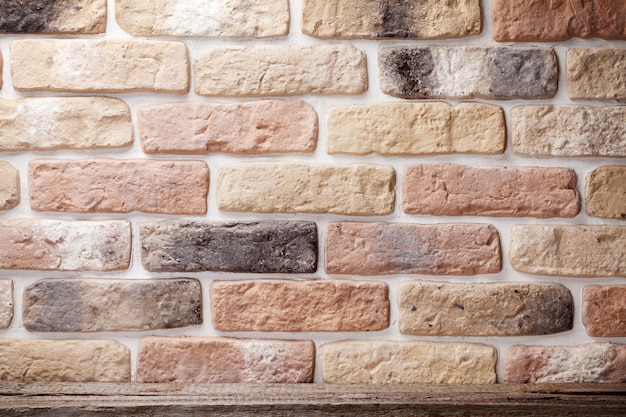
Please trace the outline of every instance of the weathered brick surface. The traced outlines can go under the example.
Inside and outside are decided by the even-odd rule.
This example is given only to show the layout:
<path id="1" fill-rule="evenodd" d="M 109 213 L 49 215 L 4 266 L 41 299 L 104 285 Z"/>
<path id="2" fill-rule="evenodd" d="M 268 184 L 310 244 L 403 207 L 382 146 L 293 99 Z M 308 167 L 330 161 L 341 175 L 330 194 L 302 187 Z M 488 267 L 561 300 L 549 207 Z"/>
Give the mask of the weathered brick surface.
<path id="1" fill-rule="evenodd" d="M 537 346 L 515 345 L 510 348 L 506 354 L 504 361 L 504 383 L 528 383 L 626 383 L 626 345 L 610 343 L 588 343 L 574 346 Z"/>
<path id="2" fill-rule="evenodd" d="M 31 208 L 40 211 L 92 212 L 126 213 L 136 211 L 151 213 L 205 214 L 207 210 L 207 197 L 209 185 L 209 172 L 206 163 L 202 161 L 172 161 L 141 159 L 129 160 L 91 159 L 81 161 L 44 159 L 31 161 L 29 165 L 29 187 Z"/>
<path id="3" fill-rule="evenodd" d="M 512 266 L 519 271 L 533 274 L 581 277 L 602 277 L 607 276 L 626 277 L 626 227 L 585 225 L 586 226 L 530 225 L 515 225 L 511 231 L 510 258 Z"/>
<path id="4" fill-rule="evenodd" d="M 399 325 L 402 334 L 426 336 L 512 336 L 549 334 L 571 330 L 574 322 L 574 303 L 571 292 L 562 284 L 542 283 L 475 283 L 469 284 L 428 281 L 405 281 L 398 286 Z"/>
<path id="5" fill-rule="evenodd" d="M 589 173 L 586 179 L 586 193 L 585 204 L 587 213 L 592 216 L 598 217 L 620 219 L 626 219 L 626 166 L 602 166 Z"/>
<path id="6" fill-rule="evenodd" d="M 479 35 L 481 28 L 481 12 L 479 0 L 463 0 L 452 3 L 433 0 L 418 2 L 400 2 L 392 0 L 363 1 L 359 0 L 303 0 L 302 31 L 306 34 L 321 38 L 366 38 L 370 39 L 389 38 L 438 39 Z"/>
<path id="7" fill-rule="evenodd" d="M 626 3 L 613 0 L 592 0 L 577 2 L 563 1 L 493 0 L 492 5 L 494 39 L 501 42 L 512 41 L 516 42 L 525 41 L 563 41 L 573 37 L 588 38 L 598 37 L 605 39 L 626 39 L 626 22 L 622 17 L 626 15 Z"/>
<path id="8" fill-rule="evenodd" d="M 265 100 L 256 102 L 216 103 L 199 102 L 167 104 L 140 108 L 138 112 L 138 122 L 142 145 L 146 153 L 161 153 L 200 154 L 218 152 L 237 154 L 253 154 L 299 152 L 313 152 L 316 148 L 318 132 L 318 118 L 315 109 L 303 100 Z"/>
<path id="9" fill-rule="evenodd" d="M 0 281 L 0 329 L 7 329 L 11 324 L 13 318 L 14 310 L 13 280 L 4 279 Z"/>
<path id="10" fill-rule="evenodd" d="M 380 47 L 379 52 L 379 65 L 381 90 L 386 94 L 403 98 L 439 98 L 536 99 L 553 97 L 557 93 L 558 71 L 557 59 L 553 50 L 548 48 L 460 46 L 417 46 L 413 47 Z"/>
<path id="11" fill-rule="evenodd" d="M 0 210 L 8 210 L 17 206 L 20 202 L 21 196 L 19 171 L 9 163 L 4 161 L 0 161 Z"/>
<path id="12" fill-rule="evenodd" d="M 123 147 L 133 145 L 133 128 L 129 106 L 121 99 L 102 97 L 37 97 L 39 98 L 0 99 L 0 151 L 50 150 L 63 149 L 87 149 Z"/>
<path id="13" fill-rule="evenodd" d="M 552 217 L 575 217 L 581 208 L 576 183 L 576 172 L 565 168 L 524 167 L 486 167 L 443 164 L 407 165 L 403 177 L 403 210 L 410 214 L 445 216 L 502 216 L 547 218 Z"/>
<path id="14" fill-rule="evenodd" d="M 147 337 L 140 340 L 137 364 L 137 382 L 143 383 L 164 382 L 199 383 L 304 383 L 313 381 L 315 346 L 312 341 L 304 340 L 241 339 L 227 338 L 194 337 Z"/>
<path id="15" fill-rule="evenodd" d="M 2 88 L 3 84 L 2 72 L 3 66 L 3 56 L 1 52 L 0 53 L 0 88 Z"/>
<path id="16" fill-rule="evenodd" d="M 243 163 L 219 167 L 217 174 L 217 202 L 220 210 L 229 211 L 267 213 L 326 213 L 350 215 L 383 215 L 393 212 L 395 199 L 394 187 L 395 183 L 395 171 L 391 166 L 363 164 L 341 165 L 319 165 L 285 162 Z"/>
<path id="17" fill-rule="evenodd" d="M 310 222 L 282 221 L 216 223 L 178 220 L 180 221 L 148 222 L 139 224 L 142 262 L 146 270 L 154 272 L 187 272 L 210 271 L 265 273 L 311 273 L 316 271 L 318 243 L 316 223 Z"/>
<path id="18" fill-rule="evenodd" d="M 407 383 L 430 384 L 488 384 L 496 382 L 495 368 L 497 359 L 497 352 L 494 347 L 480 344 L 460 343 L 439 343 L 415 341 L 349 340 L 322 345 L 322 360 L 323 378 L 325 383 Z"/>
<path id="19" fill-rule="evenodd" d="M 0 219 L 0 257 L 0 269 L 15 269 L 63 271 L 113 271 L 127 269 L 130 263 L 131 241 L 130 223 L 124 220 L 112 221 L 86 221 L 31 219 Z"/>
<path id="20" fill-rule="evenodd" d="M 389 326 L 389 310 L 388 287 L 385 283 L 366 281 L 331 280 L 301 281 L 287 280 L 247 280 L 243 281 L 213 281 L 210 289 L 212 318 L 215 328 L 221 331 L 254 331 L 277 332 L 316 331 L 337 332 L 368 331 L 382 330 Z"/>
<path id="21" fill-rule="evenodd" d="M 189 89 L 189 61 L 187 49 L 183 43 L 171 42 L 108 40 L 60 39 L 20 39 L 12 42 L 10 47 L 12 80 L 15 88 L 20 91 L 116 92 L 151 92 L 181 94 L 187 93 Z"/>
<path id="22" fill-rule="evenodd" d="M 626 336 L 626 298 L 626 285 L 592 285 L 583 287 L 582 320 L 588 335 L 594 337 L 622 337 Z"/>
<path id="23" fill-rule="evenodd" d="M 256 0 L 252 2 L 241 0 L 216 0 L 209 2 L 202 0 L 162 0 L 156 2 L 152 0 L 115 0 L 116 21 L 126 31 L 136 36 L 209 36 L 232 37 L 260 37 L 283 36 L 287 35 L 289 31 L 289 0 Z"/>
<path id="24" fill-rule="evenodd" d="M 571 99 L 594 100 L 626 100 L 626 49 L 610 48 L 570 48 L 567 53 L 566 62 L 566 78 L 568 95 Z"/>
<path id="25" fill-rule="evenodd" d="M 605 106 L 601 107 L 574 105 L 537 105 L 535 106 L 515 106 L 511 111 L 512 138 L 511 143 L 513 151 L 519 154 L 531 156 L 574 156 L 589 157 L 593 156 L 610 157 L 626 157 L 626 106 Z"/>
<path id="26" fill-rule="evenodd" d="M 499 235 L 497 230 L 492 225 L 472 224 L 447 224 L 425 225 L 405 223 L 377 223 L 338 222 L 328 224 L 326 247 L 326 272 L 330 274 L 348 274 L 371 275 L 408 273 L 412 274 L 467 275 L 494 273 L 501 271 L 501 257 Z"/>
<path id="27" fill-rule="evenodd" d="M 332 45 L 326 44 L 310 45 L 274 45 L 217 47 L 200 53 L 194 64 L 195 90 L 197 94 L 208 96 L 288 96 L 310 94 L 334 95 L 339 94 L 351 95 L 364 93 L 368 86 L 366 62 L 365 54 L 351 45 L 343 44 Z"/>
<path id="28" fill-rule="evenodd" d="M 375 153 L 382 155 L 428 155 L 461 153 L 478 154 L 499 154 L 504 152 L 506 137 L 504 112 L 501 107 L 482 103 L 463 103 L 453 106 L 440 102 L 427 103 L 381 103 L 366 105 L 334 106 L 329 109 L 328 124 L 327 153 L 332 154 L 342 153 L 360 155 Z"/>
<path id="29" fill-rule="evenodd" d="M 111 331 L 140 331 L 183 327 L 202 324 L 202 295 L 199 281 L 192 279 L 178 278 L 174 279 L 127 280 L 121 279 L 52 279 L 38 281 L 24 289 L 23 311 L 22 318 L 24 326 L 28 331 L 47 332 L 88 332 Z"/>
<path id="30" fill-rule="evenodd" d="M 0 6 L 0 33 L 43 33 L 96 34 L 105 32 L 107 15 L 107 0 L 3 0 Z"/>
<path id="31" fill-rule="evenodd" d="M 0 374 L 4 381 L 29 382 L 130 382 L 131 375 L 130 352 L 127 347 L 115 341 L 109 340 L 54 340 L 32 339 L 8 339 L 2 338 L 0 342 Z"/>

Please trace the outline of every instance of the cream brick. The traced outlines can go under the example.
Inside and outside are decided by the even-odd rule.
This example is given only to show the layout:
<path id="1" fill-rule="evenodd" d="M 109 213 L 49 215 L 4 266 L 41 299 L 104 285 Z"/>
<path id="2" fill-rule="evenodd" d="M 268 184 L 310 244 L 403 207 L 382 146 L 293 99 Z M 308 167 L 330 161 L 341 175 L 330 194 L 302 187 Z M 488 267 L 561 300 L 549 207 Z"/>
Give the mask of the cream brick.
<path id="1" fill-rule="evenodd" d="M 14 208 L 19 204 L 21 199 L 20 180 L 19 171 L 9 163 L 4 161 L 0 161 L 0 210 L 8 210 Z"/>
<path id="2" fill-rule="evenodd" d="M 0 329 L 7 329 L 11 324 L 13 318 L 14 312 L 14 295 L 13 280 L 4 279 L 0 281 Z"/>
<path id="3" fill-rule="evenodd" d="M 3 0 L 0 12 L 0 33 L 44 33 L 67 34 L 95 34 L 104 33 L 106 29 L 107 11 L 107 0 L 56 0 L 52 1 L 46 0 Z"/>
<path id="4" fill-rule="evenodd" d="M 586 195 L 585 204 L 587 213 L 591 216 L 626 220 L 626 166 L 602 166 L 589 173 L 586 179 Z"/>
<path id="5" fill-rule="evenodd" d="M 626 100 L 626 49 L 610 48 L 572 48 L 567 51 L 566 64 L 566 73 L 567 91 L 570 99 L 593 100 Z"/>

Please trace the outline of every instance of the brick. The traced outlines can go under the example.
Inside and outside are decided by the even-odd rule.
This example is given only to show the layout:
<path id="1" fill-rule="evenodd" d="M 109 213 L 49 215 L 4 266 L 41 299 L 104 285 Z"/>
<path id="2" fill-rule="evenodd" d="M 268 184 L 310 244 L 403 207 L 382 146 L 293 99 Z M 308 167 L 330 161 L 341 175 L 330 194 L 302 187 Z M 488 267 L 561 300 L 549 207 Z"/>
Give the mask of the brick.
<path id="1" fill-rule="evenodd" d="M 311 340 L 296 340 L 246 339 L 203 337 L 147 337 L 140 340 L 137 362 L 137 382 L 142 383 L 174 382 L 185 383 L 304 383 L 313 382 L 315 346 Z"/>
<path id="2" fill-rule="evenodd" d="M 137 113 L 137 117 L 142 145 L 146 153 L 203 154 L 217 152 L 236 154 L 254 154 L 300 152 L 313 152 L 317 146 L 318 128 L 318 117 L 314 108 L 303 100 L 267 100 L 252 102 L 224 103 L 191 102 L 160 105 L 140 108 Z"/>
<path id="3" fill-rule="evenodd" d="M 122 279 L 50 279 L 38 281 L 24 289 L 23 310 L 23 324 L 27 330 L 37 332 L 64 332 L 141 331 L 184 327 L 202 324 L 202 297 L 200 283 L 193 279 L 179 278 L 175 279 L 126 280 Z"/>
<path id="4" fill-rule="evenodd" d="M 214 223 L 196 221 L 174 220 L 176 221 L 148 222 L 139 224 L 142 263 L 145 269 L 152 272 L 188 272 L 209 271 L 261 273 L 311 273 L 316 271 L 317 265 L 318 238 L 316 224 L 312 222 L 282 221 Z"/>
<path id="5" fill-rule="evenodd" d="M 586 182 L 586 193 L 585 204 L 587 213 L 591 216 L 598 217 L 618 219 L 626 219 L 626 166 L 603 166 L 596 169 L 587 175 Z"/>
<path id="6" fill-rule="evenodd" d="M 557 91 L 558 75 L 558 63 L 554 51 L 548 48 L 494 47 L 464 46 L 417 46 L 413 47 L 380 47 L 379 52 L 379 68 L 381 89 L 385 94 L 402 98 L 451 98 L 455 99 L 470 98 L 501 99 L 542 99 L 554 97 Z"/>
<path id="7" fill-rule="evenodd" d="M 245 331 L 280 332 L 346 332 L 383 330 L 389 326 L 389 309 L 388 288 L 386 284 L 380 282 L 337 280 L 296 281 L 292 280 L 245 280 L 241 281 L 213 281 L 210 288 L 212 320 L 216 330 L 230 332 Z"/>
<path id="8" fill-rule="evenodd" d="M 324 344 L 321 348 L 323 379 L 325 383 L 345 383 L 352 384 L 377 383 L 455 384 L 491 384 L 496 382 L 496 371 L 497 352 L 494 347 L 482 344 L 409 341 L 363 340 L 350 340 Z"/>
<path id="9" fill-rule="evenodd" d="M 14 315 L 14 311 L 13 280 L 4 279 L 0 281 L 0 329 L 7 329 L 11 324 Z"/>
<path id="10" fill-rule="evenodd" d="M 380 223 L 335 222 L 328 225 L 326 247 L 326 272 L 330 274 L 347 274 L 370 275 L 395 274 L 471 275 L 501 272 L 501 251 L 498 231 L 492 225 L 482 224 L 447 224 L 425 225 L 405 223 Z"/>
<path id="11" fill-rule="evenodd" d="M 42 159 L 29 162 L 29 187 L 31 208 L 40 211 L 126 213 L 137 211 L 148 213 L 205 214 L 207 210 L 207 199 L 209 184 L 209 172 L 206 163 L 202 161 L 182 161 L 141 159 L 127 160 L 96 159 L 76 160 L 60 160 Z"/>
<path id="12" fill-rule="evenodd" d="M 581 208 L 576 183 L 576 174 L 573 170 L 564 168 L 524 167 L 487 167 L 446 164 L 407 165 L 403 177 L 403 209 L 406 213 L 420 215 L 455 216 L 500 216 L 549 218 L 550 217 L 575 217 Z"/>
<path id="13" fill-rule="evenodd" d="M 563 41 L 576 37 L 583 38 L 626 39 L 626 25 L 622 16 L 626 15 L 626 3 L 613 0 L 595 0 L 580 2 L 562 1 L 554 2 L 518 0 L 494 0 L 492 6 L 494 39 L 501 42 L 550 41 Z"/>
<path id="14" fill-rule="evenodd" d="M 583 288 L 582 320 L 588 335 L 592 337 L 621 337 L 626 336 L 626 285 L 590 285 Z"/>
<path id="15" fill-rule="evenodd" d="M 575 346 L 538 346 L 514 345 L 508 351 L 504 359 L 504 382 L 517 384 L 528 383 L 621 383 L 626 382 L 626 345 L 610 343 L 589 343 Z"/>
<path id="16" fill-rule="evenodd" d="M 575 105 L 539 105 L 535 106 L 518 106 L 511 109 L 512 141 L 512 148 L 515 153 L 528 156 L 607 157 L 621 157 L 626 156 L 626 106 L 608 106 L 598 107 Z"/>
<path id="17" fill-rule="evenodd" d="M 327 153 L 332 154 L 342 154 L 367 155 L 373 153 L 384 155 L 430 155 L 464 153 L 475 154 L 500 154 L 504 152 L 506 137 L 504 113 L 501 107 L 482 103 L 463 103 L 453 106 L 440 102 L 412 103 L 382 103 L 367 105 L 333 106 L 329 109 L 328 122 Z"/>
<path id="18" fill-rule="evenodd" d="M 0 9 L 0 33 L 44 33 L 67 34 L 95 34 L 104 33 L 106 29 L 107 11 L 107 5 L 106 0 L 57 0 L 53 1 L 45 0 L 3 0 Z"/>
<path id="19" fill-rule="evenodd" d="M 1 51 L 0 52 L 0 88 L 2 88 L 3 84 L 2 72 L 3 66 L 3 57 Z"/>
<path id="20" fill-rule="evenodd" d="M 130 382 L 131 375 L 130 352 L 128 348 L 118 342 L 110 340 L 55 340 L 33 339 L 10 339 L 2 338 L 0 342 L 0 371 L 3 381 L 34 382 Z"/>
<path id="21" fill-rule="evenodd" d="M 0 99 L 0 151 L 50 150 L 65 149 L 87 149 L 124 147 L 131 146 L 133 142 L 133 128 L 129 106 L 120 99 L 104 97 L 36 97 L 38 98 Z"/>
<path id="22" fill-rule="evenodd" d="M 19 171 L 9 163 L 4 161 L 0 161 L 0 210 L 9 210 L 19 205 L 21 196 Z"/>
<path id="23" fill-rule="evenodd" d="M 116 20 L 122 29 L 135 36 L 204 36 L 227 37 L 249 37 L 258 38 L 288 35 L 290 21 L 288 0 L 257 0 L 250 2 L 239 0 L 216 0 L 209 2 L 202 0 L 165 0 L 157 2 L 150 0 L 115 0 Z"/>
<path id="24" fill-rule="evenodd" d="M 259 163 L 243 163 L 219 167 L 217 174 L 217 201 L 219 209 L 226 211 L 267 213 L 324 213 L 367 216 L 372 215 L 385 215 L 393 212 L 395 199 L 395 170 L 389 166 L 364 164 L 340 165 L 317 165 L 285 162 Z"/>
<path id="25" fill-rule="evenodd" d="M 330 45 L 322 44 L 309 45 L 266 45 L 217 47 L 200 53 L 194 63 L 195 93 L 205 96 L 287 96 L 313 94 L 330 95 L 351 95 L 362 94 L 367 90 L 368 84 L 365 53 L 347 44 Z"/>
<path id="26" fill-rule="evenodd" d="M 184 94 L 189 91 L 189 61 L 187 49 L 183 43 L 173 42 L 111 40 L 57 39 L 45 39 L 41 40 L 21 39 L 12 42 L 10 47 L 12 80 L 15 88 L 20 91 L 46 91 L 115 93 L 136 92 L 146 92 Z"/>
<path id="27" fill-rule="evenodd" d="M 112 221 L 72 221 L 40 219 L 5 219 L 0 221 L 0 251 L 0 269 L 17 269 L 55 271 L 114 271 L 127 269 L 130 263 L 131 241 L 130 223 L 124 220 Z"/>
<path id="28" fill-rule="evenodd" d="M 572 48 L 567 51 L 566 62 L 566 77 L 567 91 L 570 99 L 593 100 L 626 100 L 626 49 L 600 48 Z"/>
<path id="29" fill-rule="evenodd" d="M 511 230 L 510 258 L 513 268 L 521 272 L 543 275 L 553 275 L 577 277 L 626 277 L 626 227 L 615 226 L 545 225 L 515 225 Z"/>
<path id="30" fill-rule="evenodd" d="M 320 38 L 364 38 L 368 39 L 391 38 L 434 39 L 454 38 L 478 35 L 481 30 L 481 12 L 479 0 L 463 0 L 453 3 L 434 0 L 411 3 L 388 0 L 367 1 L 355 0 L 334 0 L 330 1 L 318 0 L 303 0 L 302 30 L 305 34 Z"/>
<path id="31" fill-rule="evenodd" d="M 542 283 L 474 283 L 470 284 L 426 281 L 408 281 L 400 283 L 398 289 L 399 325 L 401 334 L 425 336 L 507 336 L 540 335 L 563 332 L 573 329 L 574 313 L 574 303 L 571 292 L 562 284 Z"/>

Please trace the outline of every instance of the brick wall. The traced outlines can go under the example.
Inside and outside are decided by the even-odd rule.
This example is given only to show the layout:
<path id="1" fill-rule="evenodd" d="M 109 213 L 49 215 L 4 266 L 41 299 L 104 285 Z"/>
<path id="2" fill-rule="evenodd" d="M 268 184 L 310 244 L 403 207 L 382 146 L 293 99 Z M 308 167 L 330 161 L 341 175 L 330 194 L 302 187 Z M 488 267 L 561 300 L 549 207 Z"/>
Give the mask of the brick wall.
<path id="1" fill-rule="evenodd" d="M 435 0 L 403 2 L 388 0 L 163 0 L 4 0 L 0 6 L 1 89 L 0 94 L 0 361 L 1 380 L 38 381 L 437 383 L 550 382 L 626 382 L 626 107 L 618 104 L 626 100 L 626 6 L 621 1 Z"/>

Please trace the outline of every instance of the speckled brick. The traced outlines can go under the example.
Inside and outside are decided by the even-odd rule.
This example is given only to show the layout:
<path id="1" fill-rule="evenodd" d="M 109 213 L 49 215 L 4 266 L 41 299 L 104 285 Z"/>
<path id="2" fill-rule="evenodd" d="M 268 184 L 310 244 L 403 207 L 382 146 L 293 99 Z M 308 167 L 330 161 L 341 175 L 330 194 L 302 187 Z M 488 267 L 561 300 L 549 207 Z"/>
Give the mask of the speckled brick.
<path id="1" fill-rule="evenodd" d="M 626 285 L 590 285 L 583 288 L 582 320 L 588 335 L 592 337 L 622 337 L 626 336 Z"/>
<path id="2" fill-rule="evenodd" d="M 610 48 L 570 48 L 567 53 L 566 60 L 566 75 L 567 91 L 570 99 L 591 100 L 626 100 L 626 49 Z"/>
<path id="3" fill-rule="evenodd" d="M 21 191 L 19 171 L 14 166 L 9 163 L 4 161 L 0 161 L 0 211 L 12 209 L 20 203 L 21 197 Z"/>
<path id="4" fill-rule="evenodd" d="M 586 191 L 585 206 L 588 215 L 596 217 L 619 219 L 626 220 L 626 166 L 603 166 L 596 169 L 588 174 L 586 180 Z"/>
<path id="5" fill-rule="evenodd" d="M 7 329 L 11 324 L 13 318 L 14 312 L 14 304 L 13 285 L 13 281 L 8 279 L 0 280 L 0 329 Z"/>
<path id="6" fill-rule="evenodd" d="M 95 34 L 104 33 L 106 29 L 107 11 L 107 0 L 3 0 L 0 6 L 0 33 L 43 33 L 66 34 Z"/>

